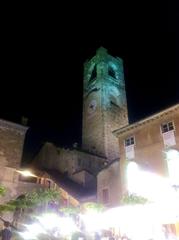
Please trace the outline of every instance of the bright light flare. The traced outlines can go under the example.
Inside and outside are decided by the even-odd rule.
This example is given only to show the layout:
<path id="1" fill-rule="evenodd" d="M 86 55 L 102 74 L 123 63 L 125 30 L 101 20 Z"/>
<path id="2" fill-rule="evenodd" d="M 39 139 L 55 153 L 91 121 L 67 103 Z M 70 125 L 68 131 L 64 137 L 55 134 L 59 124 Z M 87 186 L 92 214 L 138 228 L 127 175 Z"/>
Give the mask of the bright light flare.
<path id="1" fill-rule="evenodd" d="M 80 215 L 80 217 L 82 220 L 85 226 L 85 229 L 89 232 L 99 231 L 100 230 L 106 228 L 104 227 L 108 227 L 108 222 L 107 220 L 102 213 L 98 213 L 90 212 L 92 213 L 88 213 L 86 214 Z"/>
<path id="2" fill-rule="evenodd" d="M 132 162 L 128 165 L 127 169 L 128 189 L 130 193 L 134 193 L 139 196 L 145 197 L 146 198 L 150 201 L 157 202 L 172 202 L 175 198 L 175 192 L 172 188 L 170 184 L 169 178 L 165 178 L 153 173 L 141 170 L 136 163 Z"/>
<path id="3" fill-rule="evenodd" d="M 44 235 L 48 235 L 54 237 L 70 236 L 73 232 L 79 231 L 79 230 L 72 218 L 68 217 L 61 217 L 55 214 L 51 213 L 47 213 L 40 216 L 35 217 L 38 219 L 38 223 L 34 223 L 29 225 L 23 225 L 26 227 L 27 231 L 19 233 L 21 237 L 22 237 L 25 239 L 30 239 L 34 240 L 35 239 L 39 239 L 40 234 Z"/>
<path id="4" fill-rule="evenodd" d="M 27 239 L 32 240 L 38 239 L 37 238 L 36 234 L 32 233 L 34 232 L 25 231 L 27 232 L 23 232 L 21 233 L 20 231 L 19 235 L 24 239 L 25 239 L 29 240 Z"/>
<path id="5" fill-rule="evenodd" d="M 37 218 L 42 226 L 43 226 L 44 229 L 49 230 L 60 226 L 61 222 L 61 218 L 55 214 L 51 213 L 48 214 L 48 213 L 44 214 L 42 216 L 38 216 Z"/>
<path id="6" fill-rule="evenodd" d="M 170 150 L 166 152 L 166 157 L 168 161 L 167 160 L 168 168 L 169 176 L 171 184 L 174 185 L 179 186 L 179 176 L 178 172 L 179 166 L 179 151 L 172 149 L 170 149 Z"/>
<path id="7" fill-rule="evenodd" d="M 24 226 L 25 226 L 27 230 L 26 232 L 18 233 L 25 239 L 37 239 L 38 235 L 43 233 L 47 233 L 46 232 L 42 227 L 41 225 L 37 223 L 34 223 L 29 225 L 25 224 Z"/>
<path id="8" fill-rule="evenodd" d="M 166 156 L 168 160 L 175 160 L 175 159 L 179 161 L 179 151 L 178 151 L 174 149 L 171 149 L 166 152 Z"/>
<path id="9" fill-rule="evenodd" d="M 161 239 L 160 234 L 161 236 L 161 228 L 160 230 L 162 224 L 169 224 L 176 223 L 177 217 L 176 219 L 177 213 L 178 205 L 174 206 L 162 204 L 153 204 L 139 205 L 141 204 L 136 205 L 120 206 L 122 207 L 112 208 L 108 210 L 104 213 L 103 218 L 107 220 L 106 225 L 107 223 L 108 228 L 115 227 L 116 229 L 120 229 L 122 235 L 126 233 L 132 239 L 142 240 L 147 239 Z"/>
<path id="10" fill-rule="evenodd" d="M 42 233 L 46 233 L 45 229 L 39 224 L 37 223 L 36 223 L 29 225 L 25 225 L 28 231 L 31 232 L 32 232 L 37 235 Z"/>
<path id="11" fill-rule="evenodd" d="M 15 171 L 26 177 L 38 177 L 32 173 L 28 170 L 17 170 Z"/>
<path id="12" fill-rule="evenodd" d="M 60 227 L 60 232 L 62 235 L 66 235 L 65 236 L 77 231 L 79 231 L 79 230 L 74 222 L 71 218 L 67 218 L 67 217 L 65 218 L 61 218 Z"/>
<path id="13" fill-rule="evenodd" d="M 40 223 L 46 231 L 53 231 L 54 229 L 54 233 L 56 233 L 62 235 L 68 235 L 76 231 L 80 231 L 79 230 L 76 225 L 72 218 L 66 217 L 59 217 L 58 215 L 50 213 L 51 214 L 43 214 L 42 216 L 38 216 L 37 219 L 38 219 Z"/>

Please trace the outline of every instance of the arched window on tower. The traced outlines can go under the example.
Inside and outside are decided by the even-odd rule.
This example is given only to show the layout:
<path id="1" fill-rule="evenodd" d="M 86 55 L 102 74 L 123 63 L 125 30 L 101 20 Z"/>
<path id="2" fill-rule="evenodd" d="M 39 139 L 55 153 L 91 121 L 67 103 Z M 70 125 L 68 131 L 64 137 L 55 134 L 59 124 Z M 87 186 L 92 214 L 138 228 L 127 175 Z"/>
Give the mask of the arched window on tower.
<path id="1" fill-rule="evenodd" d="M 89 82 L 90 84 L 97 76 L 97 70 L 96 65 L 95 65 L 92 71 L 91 76 Z"/>
<path id="2" fill-rule="evenodd" d="M 108 75 L 114 78 L 116 78 L 115 72 L 113 68 L 110 66 L 109 65 L 108 71 Z"/>
<path id="3" fill-rule="evenodd" d="M 110 97 L 110 103 L 112 106 L 119 107 L 118 100 L 117 102 L 117 97 L 116 97 L 112 95 Z"/>

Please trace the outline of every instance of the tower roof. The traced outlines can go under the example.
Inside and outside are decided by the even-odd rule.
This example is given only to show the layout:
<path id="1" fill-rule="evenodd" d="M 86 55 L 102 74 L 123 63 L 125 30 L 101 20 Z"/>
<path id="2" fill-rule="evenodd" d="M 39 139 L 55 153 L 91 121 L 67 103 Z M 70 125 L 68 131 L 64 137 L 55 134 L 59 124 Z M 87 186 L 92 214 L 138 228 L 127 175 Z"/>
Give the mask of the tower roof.
<path id="1" fill-rule="evenodd" d="M 107 54 L 108 50 L 107 52 L 107 49 L 101 46 L 102 47 L 100 47 L 96 50 L 96 54 L 99 55 Z"/>

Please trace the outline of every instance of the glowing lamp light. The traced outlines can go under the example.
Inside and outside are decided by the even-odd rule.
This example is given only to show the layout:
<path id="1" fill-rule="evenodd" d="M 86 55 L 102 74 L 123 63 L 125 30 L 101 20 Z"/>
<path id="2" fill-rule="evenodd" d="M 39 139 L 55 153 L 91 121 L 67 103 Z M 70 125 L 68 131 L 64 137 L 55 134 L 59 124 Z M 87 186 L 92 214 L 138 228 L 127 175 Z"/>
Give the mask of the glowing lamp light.
<path id="1" fill-rule="evenodd" d="M 102 229 L 107 225 L 108 225 L 108 219 L 107 219 L 102 215 L 104 214 L 96 213 L 89 213 L 81 215 L 80 216 L 81 220 L 82 219 L 86 229 L 89 232 L 93 232 L 98 231 Z"/>
<path id="2" fill-rule="evenodd" d="M 44 235 L 51 236 L 53 240 L 55 236 L 55 239 L 59 237 L 66 236 L 66 237 L 70 236 L 73 232 L 75 232 L 79 231 L 79 229 L 76 225 L 73 219 L 68 217 L 61 217 L 55 214 L 47 213 L 40 216 L 36 216 L 37 220 L 38 218 L 38 223 L 34 223 L 29 225 L 23 225 L 26 227 L 26 231 L 25 232 L 21 232 L 19 233 L 22 238 L 25 239 L 29 239 L 33 240 L 35 239 L 39 239 L 40 235 Z"/>
<path id="3" fill-rule="evenodd" d="M 128 164 L 127 171 L 128 191 L 139 196 L 141 196 L 153 202 L 170 202 L 174 201 L 175 197 L 175 193 L 170 184 L 171 180 L 169 182 L 169 179 L 165 178 L 151 172 L 144 171 L 140 169 L 136 162 L 131 162 Z M 173 174 L 173 178 L 171 179 L 178 178 L 178 184 L 179 182 L 179 178 L 177 174 Z M 174 173 L 174 170 L 179 169 L 179 165 L 176 169 L 176 164 L 175 167 L 171 166 Z M 171 164 L 173 163 L 171 160 Z M 177 164 L 179 164 L 179 160 L 178 162 Z"/>
<path id="4" fill-rule="evenodd" d="M 63 235 L 67 235 L 78 230 L 74 222 L 71 218 L 61 217 L 55 214 L 48 213 L 38 217 L 37 218 L 44 229 L 49 230 L 56 229 Z"/>
<path id="5" fill-rule="evenodd" d="M 60 232 L 63 236 L 71 234 L 74 232 L 79 231 L 79 230 L 72 219 L 70 218 L 63 218 L 62 220 L 61 218 L 60 227 Z"/>
<path id="6" fill-rule="evenodd" d="M 38 177 L 32 173 L 28 170 L 23 170 L 25 171 L 21 170 L 17 170 L 15 171 L 26 177 Z"/>
<path id="7" fill-rule="evenodd" d="M 47 213 L 48 214 L 44 214 L 41 216 L 37 217 L 37 218 L 42 226 L 43 226 L 44 229 L 48 230 L 59 226 L 59 225 L 61 218 L 55 214 Z"/>
<path id="8" fill-rule="evenodd" d="M 139 175 L 139 173 L 140 171 L 138 166 L 137 163 L 133 162 L 130 162 L 127 167 L 127 173 L 128 189 L 129 191 L 135 193 L 136 187 L 137 186 L 139 186 L 141 178 L 140 180 Z"/>
<path id="9" fill-rule="evenodd" d="M 127 171 L 130 173 L 137 173 L 139 170 L 139 168 L 136 162 L 131 162 L 128 164 Z"/>
<path id="10" fill-rule="evenodd" d="M 178 212 L 179 214 L 179 209 L 178 202 L 174 205 L 170 203 L 166 204 L 158 203 L 152 203 L 145 205 L 137 205 L 133 206 L 131 205 L 125 206 L 121 206 L 116 208 L 112 208 L 106 211 L 103 216 L 103 219 L 106 219 L 109 228 L 114 226 L 118 229 L 120 226 L 120 231 L 122 234 L 126 233 L 130 239 L 144 240 L 151 239 L 163 239 L 160 235 L 160 226 L 163 224 L 167 224 L 176 223 L 176 216 Z"/>
<path id="11" fill-rule="evenodd" d="M 27 230 L 26 232 L 19 233 L 21 237 L 23 237 L 25 239 L 39 239 L 37 238 L 39 234 L 44 233 L 45 233 L 45 231 L 40 224 L 36 223 L 34 223 L 29 225 L 25 224 L 24 226 L 28 229 Z"/>
<path id="12" fill-rule="evenodd" d="M 40 234 L 41 233 L 45 233 L 46 232 L 43 227 L 39 224 L 37 223 L 36 223 L 29 225 L 25 225 L 28 231 L 34 233 L 36 235 Z"/>
<path id="13" fill-rule="evenodd" d="M 178 172 L 179 166 L 179 151 L 172 149 L 166 152 L 166 157 L 168 161 L 168 170 L 171 183 L 173 185 L 179 186 L 179 176 Z"/>
<path id="14" fill-rule="evenodd" d="M 169 160 L 173 160 L 177 159 L 179 162 L 179 151 L 175 150 L 176 149 L 172 149 L 166 152 L 167 158 Z"/>
<path id="15" fill-rule="evenodd" d="M 32 240 L 37 239 L 36 233 L 35 235 L 33 232 L 26 231 L 26 232 L 19 233 L 20 235 L 23 239 L 26 239 L 29 240 L 27 239 Z"/>

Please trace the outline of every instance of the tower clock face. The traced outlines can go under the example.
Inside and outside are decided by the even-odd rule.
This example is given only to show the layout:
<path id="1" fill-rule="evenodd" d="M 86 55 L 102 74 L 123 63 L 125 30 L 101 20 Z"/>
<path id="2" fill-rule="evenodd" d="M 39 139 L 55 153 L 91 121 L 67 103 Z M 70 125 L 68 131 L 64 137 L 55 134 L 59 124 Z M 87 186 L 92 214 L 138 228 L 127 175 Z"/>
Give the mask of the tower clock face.
<path id="1" fill-rule="evenodd" d="M 88 105 L 88 109 L 87 110 L 89 115 L 90 113 L 90 115 L 96 111 L 97 103 L 97 101 L 95 100 L 91 100 Z"/>

